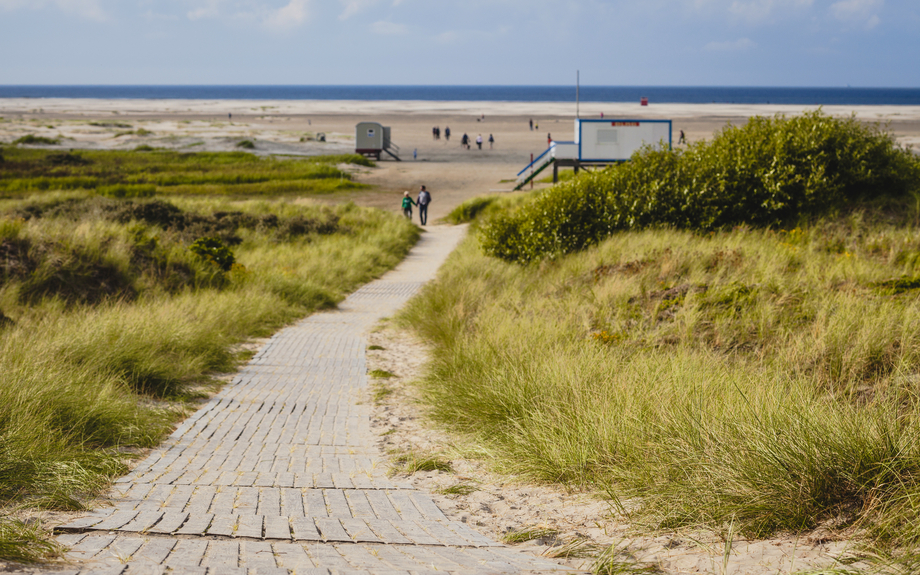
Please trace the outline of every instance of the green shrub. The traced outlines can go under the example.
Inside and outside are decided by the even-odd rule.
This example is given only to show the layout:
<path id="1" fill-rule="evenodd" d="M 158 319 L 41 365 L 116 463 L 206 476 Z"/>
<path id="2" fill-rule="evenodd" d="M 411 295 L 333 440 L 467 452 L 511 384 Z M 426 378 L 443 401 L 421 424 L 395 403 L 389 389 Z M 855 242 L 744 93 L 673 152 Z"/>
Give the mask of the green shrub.
<path id="1" fill-rule="evenodd" d="M 465 201 L 452 210 L 445 219 L 447 222 L 455 225 L 463 223 L 471 222 L 479 217 L 496 203 L 497 196 L 485 196 L 483 197 L 478 197 Z"/>
<path id="2" fill-rule="evenodd" d="M 727 126 L 710 141 L 692 144 L 683 150 L 645 148 L 635 153 L 630 162 L 587 174 L 537 194 L 532 201 L 512 213 L 496 217 L 483 227 L 482 246 L 487 254 L 522 263 L 583 249 L 615 231 L 663 226 L 702 231 L 722 229 L 738 225 L 769 226 L 793 225 L 801 220 L 843 210 L 880 197 L 905 198 L 920 187 L 920 163 L 909 151 L 897 146 L 891 136 L 852 118 L 834 118 L 817 111 L 798 117 L 753 118 L 743 127 Z"/>
<path id="3" fill-rule="evenodd" d="M 254 142 L 250 140 L 242 140 L 236 143 L 236 147 L 244 149 L 255 149 L 255 146 L 256 147 Z"/>
<path id="4" fill-rule="evenodd" d="M 27 135 L 17 139 L 12 143 L 15 145 L 55 145 L 59 144 L 60 140 L 41 136 Z"/>
<path id="5" fill-rule="evenodd" d="M 97 187 L 97 192 L 101 195 L 113 198 L 133 198 L 150 197 L 154 195 L 156 191 L 156 186 L 149 184 L 137 184 L 133 185 L 123 184 L 116 184 L 114 185 Z"/>
<path id="6" fill-rule="evenodd" d="M 231 250 L 223 244 L 219 238 L 211 237 L 204 237 L 193 242 L 189 249 L 204 260 L 212 262 L 219 266 L 223 271 L 229 271 L 235 262 L 235 258 Z"/>

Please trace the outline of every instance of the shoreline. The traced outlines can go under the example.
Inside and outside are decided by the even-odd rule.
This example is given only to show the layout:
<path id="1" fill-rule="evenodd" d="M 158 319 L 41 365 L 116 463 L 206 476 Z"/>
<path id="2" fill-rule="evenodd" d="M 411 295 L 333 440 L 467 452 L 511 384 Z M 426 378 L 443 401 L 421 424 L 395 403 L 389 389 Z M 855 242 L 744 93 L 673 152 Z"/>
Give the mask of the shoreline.
<path id="1" fill-rule="evenodd" d="M 221 115 L 256 116 L 355 115 L 374 114 L 410 116 L 442 115 L 505 116 L 575 117 L 575 102 L 449 101 L 401 100 L 230 100 L 49 98 L 0 98 L 0 114 L 42 115 L 119 114 L 144 116 L 169 115 Z M 759 115 L 795 115 L 819 109 L 832 116 L 853 115 L 862 120 L 920 121 L 920 105 L 837 105 L 745 104 L 657 104 L 653 102 L 648 106 L 630 102 L 581 102 L 581 117 L 615 116 L 689 118 L 743 118 Z"/>

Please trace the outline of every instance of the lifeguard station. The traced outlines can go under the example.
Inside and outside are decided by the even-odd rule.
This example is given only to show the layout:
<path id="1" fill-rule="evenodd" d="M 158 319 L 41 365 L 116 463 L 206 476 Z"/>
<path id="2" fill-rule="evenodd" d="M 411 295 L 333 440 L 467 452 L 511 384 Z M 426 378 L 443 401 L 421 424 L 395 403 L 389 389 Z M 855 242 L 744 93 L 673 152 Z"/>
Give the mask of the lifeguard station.
<path id="1" fill-rule="evenodd" d="M 558 167 L 572 167 L 576 173 L 581 167 L 613 164 L 629 160 L 633 153 L 644 145 L 665 145 L 670 147 L 672 142 L 672 120 L 594 119 L 575 119 L 575 141 L 552 142 L 548 149 L 517 174 L 517 182 L 514 189 L 519 190 L 549 166 L 553 165 L 553 183 L 558 182 Z"/>
<path id="2" fill-rule="evenodd" d="M 398 161 L 402 160 L 398 157 L 399 149 L 390 139 L 390 127 L 385 127 L 376 122 L 361 122 L 356 125 L 356 153 L 366 156 L 373 156 L 376 160 L 380 160 L 382 153 L 386 153 Z"/>

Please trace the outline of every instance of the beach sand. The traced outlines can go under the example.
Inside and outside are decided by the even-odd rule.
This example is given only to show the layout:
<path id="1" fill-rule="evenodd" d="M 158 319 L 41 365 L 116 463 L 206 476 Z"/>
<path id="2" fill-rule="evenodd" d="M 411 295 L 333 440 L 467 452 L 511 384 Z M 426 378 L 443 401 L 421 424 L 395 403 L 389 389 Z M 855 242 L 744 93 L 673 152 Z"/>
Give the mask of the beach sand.
<path id="1" fill-rule="evenodd" d="M 377 121 L 392 128 L 392 139 L 400 148 L 401 162 L 382 160 L 375 169 L 355 169 L 357 180 L 379 186 L 374 190 L 335 195 L 323 201 L 353 201 L 398 212 L 402 190 L 416 191 L 424 183 L 432 192 L 431 219 L 442 217 L 461 201 L 484 193 L 510 191 L 517 173 L 547 148 L 547 134 L 562 142 L 574 138 L 575 103 L 379 101 L 98 100 L 94 99 L 0 99 L 0 142 L 8 143 L 27 134 L 62 139 L 59 148 L 130 149 L 142 144 L 187 151 L 221 151 L 238 149 L 234 145 L 245 138 L 255 140 L 257 154 L 311 155 L 354 152 L 354 125 L 360 121 Z M 643 107 L 636 103 L 581 103 L 581 117 L 673 119 L 674 142 L 682 129 L 691 142 L 706 138 L 729 123 L 740 125 L 753 115 L 798 114 L 818 106 L 704 104 L 653 104 Z M 861 120 L 886 124 L 901 144 L 920 150 L 920 106 L 825 106 L 822 110 L 831 115 L 854 115 Z M 460 148 L 460 137 L 466 132 L 471 138 L 495 136 L 495 149 Z M 431 138 L 433 126 L 452 129 L 451 140 Z M 314 141 L 319 133 L 326 134 L 326 143 Z M 532 118 L 537 126 L 531 131 L 527 121 Z M 127 134 L 144 129 L 148 135 Z"/>

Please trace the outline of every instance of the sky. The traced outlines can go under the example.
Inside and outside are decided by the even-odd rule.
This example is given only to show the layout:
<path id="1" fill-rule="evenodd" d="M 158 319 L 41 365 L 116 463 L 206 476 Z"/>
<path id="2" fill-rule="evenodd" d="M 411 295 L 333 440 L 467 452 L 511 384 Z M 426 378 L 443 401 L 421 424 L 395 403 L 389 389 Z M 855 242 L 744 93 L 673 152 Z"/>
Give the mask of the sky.
<path id="1" fill-rule="evenodd" d="M 420 85 L 571 85 L 579 69 L 582 85 L 920 87 L 920 0 L 188 0 L 0 0 L 0 85 L 45 84 Z"/>

